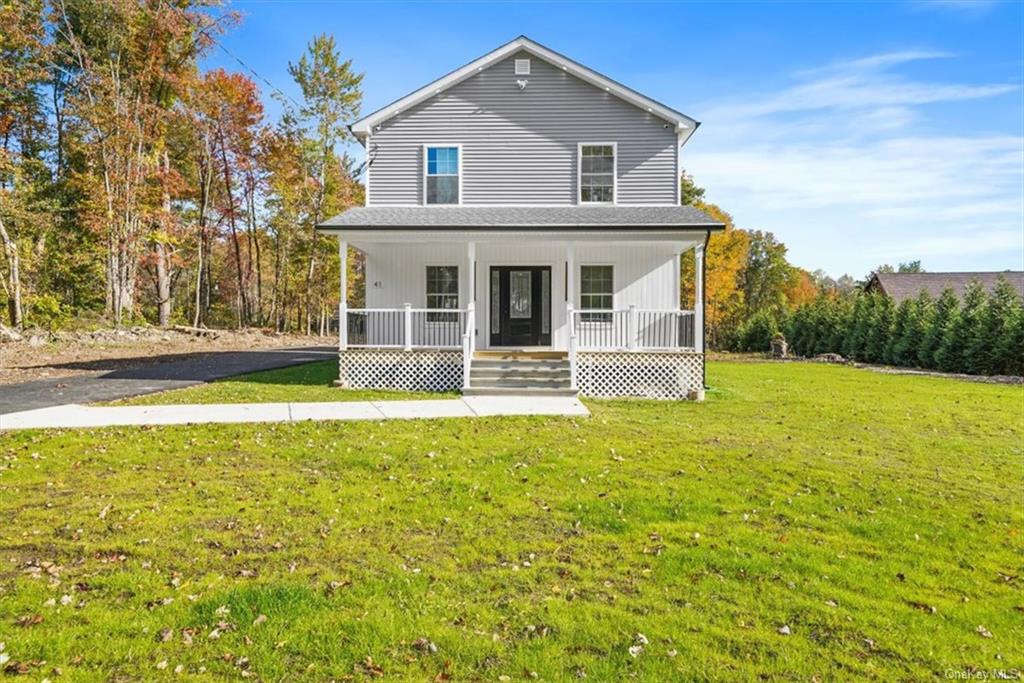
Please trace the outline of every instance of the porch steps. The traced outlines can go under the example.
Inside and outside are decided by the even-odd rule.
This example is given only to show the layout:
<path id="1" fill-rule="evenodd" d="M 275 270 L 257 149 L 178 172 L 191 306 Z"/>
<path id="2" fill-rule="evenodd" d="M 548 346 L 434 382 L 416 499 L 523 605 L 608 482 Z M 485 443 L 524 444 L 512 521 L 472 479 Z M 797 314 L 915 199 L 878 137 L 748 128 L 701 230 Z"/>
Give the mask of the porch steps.
<path id="1" fill-rule="evenodd" d="M 484 395 L 573 396 L 578 393 L 570 388 L 570 372 L 569 363 L 564 354 L 553 352 L 546 354 L 513 354 L 492 352 L 475 354 L 470 369 L 470 388 L 463 390 L 464 395 L 477 396 Z"/>

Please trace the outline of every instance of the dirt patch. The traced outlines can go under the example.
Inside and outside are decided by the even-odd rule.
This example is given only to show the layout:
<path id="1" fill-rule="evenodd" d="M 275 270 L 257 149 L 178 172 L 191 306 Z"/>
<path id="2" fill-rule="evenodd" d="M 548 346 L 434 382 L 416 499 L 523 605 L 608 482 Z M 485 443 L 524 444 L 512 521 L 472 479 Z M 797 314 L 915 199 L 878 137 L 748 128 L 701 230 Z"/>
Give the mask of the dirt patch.
<path id="1" fill-rule="evenodd" d="M 179 361 L 182 357 L 215 352 L 271 348 L 321 346 L 334 344 L 334 337 L 286 335 L 260 329 L 232 330 L 215 330 L 202 335 L 173 330 L 136 327 L 117 330 L 107 329 L 85 332 L 26 332 L 19 341 L 6 341 L 0 344 L 0 385 L 75 375 L 97 375 L 116 370 L 129 369 L 153 363 L 157 356 Z"/>

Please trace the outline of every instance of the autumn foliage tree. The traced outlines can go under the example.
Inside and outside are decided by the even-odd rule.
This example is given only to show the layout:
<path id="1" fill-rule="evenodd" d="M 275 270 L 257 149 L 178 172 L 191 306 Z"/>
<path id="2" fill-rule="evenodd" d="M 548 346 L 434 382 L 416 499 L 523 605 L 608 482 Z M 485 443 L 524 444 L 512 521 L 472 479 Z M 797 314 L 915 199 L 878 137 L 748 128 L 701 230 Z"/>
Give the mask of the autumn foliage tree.
<path id="1" fill-rule="evenodd" d="M 359 113 L 361 77 L 330 36 L 317 36 L 289 70 L 301 94 L 297 103 L 270 86 L 287 105 L 279 121 L 266 121 L 261 90 L 250 75 L 221 69 L 203 72 L 202 59 L 240 18 L 209 0 L 0 0 L 0 269 L 4 318 L 12 326 L 55 324 L 74 316 L 103 313 L 114 324 L 149 321 L 162 325 L 272 325 L 278 329 L 326 332 L 337 301 L 338 257 L 314 229 L 324 218 L 363 201 L 358 169 L 342 148 L 350 139 L 345 125 Z M 353 259 L 356 279 L 361 272 L 359 259 Z"/>

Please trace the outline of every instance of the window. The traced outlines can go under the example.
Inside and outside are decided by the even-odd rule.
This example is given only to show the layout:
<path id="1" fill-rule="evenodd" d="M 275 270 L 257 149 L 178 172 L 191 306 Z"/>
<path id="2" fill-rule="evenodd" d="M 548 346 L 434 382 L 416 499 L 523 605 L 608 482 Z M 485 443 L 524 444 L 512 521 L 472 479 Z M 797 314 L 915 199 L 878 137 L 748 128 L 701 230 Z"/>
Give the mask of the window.
<path id="1" fill-rule="evenodd" d="M 606 310 L 611 311 L 613 307 L 613 267 L 609 265 L 581 265 L 580 292 L 580 308 L 586 310 Z M 583 313 L 580 318 L 584 322 L 595 322 L 610 323 L 612 319 L 612 313 Z"/>
<path id="2" fill-rule="evenodd" d="M 426 308 L 431 309 L 458 309 L 458 266 L 426 266 Z M 453 322 L 458 320 L 458 313 L 427 312 L 427 322 Z"/>
<path id="3" fill-rule="evenodd" d="M 616 164 L 615 160 L 616 146 L 613 142 L 609 144 L 581 144 L 579 148 L 579 203 L 613 203 L 615 199 L 615 176 Z"/>
<path id="4" fill-rule="evenodd" d="M 425 204 L 460 204 L 460 148 L 456 146 L 436 147 L 426 147 Z"/>
<path id="5" fill-rule="evenodd" d="M 531 71 L 531 64 L 530 59 L 516 59 L 514 63 L 514 75 L 530 75 Z"/>

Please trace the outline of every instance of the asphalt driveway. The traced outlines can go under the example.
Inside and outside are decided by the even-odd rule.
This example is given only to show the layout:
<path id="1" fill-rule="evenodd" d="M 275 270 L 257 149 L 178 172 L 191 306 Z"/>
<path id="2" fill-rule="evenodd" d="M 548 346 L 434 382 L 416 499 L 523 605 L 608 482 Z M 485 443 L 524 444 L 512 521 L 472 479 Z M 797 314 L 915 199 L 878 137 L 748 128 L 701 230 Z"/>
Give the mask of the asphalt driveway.
<path id="1" fill-rule="evenodd" d="M 195 385 L 231 376 L 337 358 L 337 347 L 307 347 L 264 350 L 215 352 L 193 356 L 154 356 L 151 363 L 128 369 L 120 369 L 100 375 L 81 375 L 5 385 L 0 385 L 0 415 L 17 412 L 73 403 L 80 404 L 112 400 Z"/>

